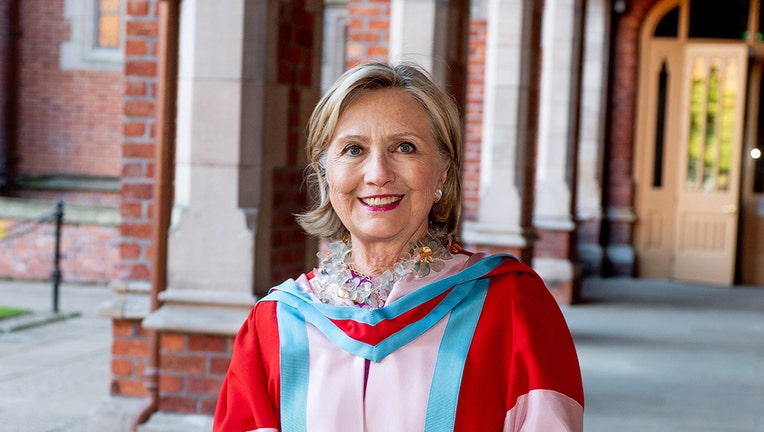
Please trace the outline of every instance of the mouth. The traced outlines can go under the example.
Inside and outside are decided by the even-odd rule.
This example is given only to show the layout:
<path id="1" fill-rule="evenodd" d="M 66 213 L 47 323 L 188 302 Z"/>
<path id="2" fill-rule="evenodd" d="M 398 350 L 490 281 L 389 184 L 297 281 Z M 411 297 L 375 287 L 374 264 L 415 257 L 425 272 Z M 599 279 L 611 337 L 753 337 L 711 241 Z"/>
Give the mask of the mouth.
<path id="1" fill-rule="evenodd" d="M 364 205 L 375 208 L 383 209 L 388 208 L 395 205 L 400 202 L 403 196 L 401 195 L 388 195 L 384 196 L 365 197 L 359 199 Z"/>

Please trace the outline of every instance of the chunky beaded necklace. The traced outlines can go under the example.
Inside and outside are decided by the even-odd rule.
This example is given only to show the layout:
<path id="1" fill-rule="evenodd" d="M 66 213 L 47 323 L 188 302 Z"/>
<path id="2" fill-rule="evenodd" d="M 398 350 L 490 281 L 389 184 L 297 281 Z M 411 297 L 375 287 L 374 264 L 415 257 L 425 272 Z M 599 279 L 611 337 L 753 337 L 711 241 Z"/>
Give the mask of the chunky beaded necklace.
<path id="1" fill-rule="evenodd" d="M 322 303 L 345 306 L 355 306 L 367 309 L 375 309 L 384 306 L 394 284 L 412 272 L 415 279 L 427 276 L 432 271 L 441 271 L 445 266 L 444 261 L 452 258 L 450 252 L 431 230 L 422 240 L 410 243 L 410 251 L 390 269 L 377 276 L 365 275 L 355 270 L 352 257 L 352 245 L 349 239 L 330 243 L 327 252 L 319 252 L 317 255 L 320 261 L 319 267 L 314 270 L 314 277 L 309 281 L 314 293 Z"/>

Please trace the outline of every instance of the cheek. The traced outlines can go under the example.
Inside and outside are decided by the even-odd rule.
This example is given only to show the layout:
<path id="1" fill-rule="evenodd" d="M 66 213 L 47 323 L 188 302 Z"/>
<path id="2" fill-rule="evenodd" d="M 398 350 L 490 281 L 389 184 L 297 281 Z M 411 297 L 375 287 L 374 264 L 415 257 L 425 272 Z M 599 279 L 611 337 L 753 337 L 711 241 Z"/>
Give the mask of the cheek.
<path id="1" fill-rule="evenodd" d="M 352 191 L 352 182 L 347 173 L 336 169 L 327 170 L 326 179 L 330 196 L 335 200 L 339 195 L 346 194 Z"/>

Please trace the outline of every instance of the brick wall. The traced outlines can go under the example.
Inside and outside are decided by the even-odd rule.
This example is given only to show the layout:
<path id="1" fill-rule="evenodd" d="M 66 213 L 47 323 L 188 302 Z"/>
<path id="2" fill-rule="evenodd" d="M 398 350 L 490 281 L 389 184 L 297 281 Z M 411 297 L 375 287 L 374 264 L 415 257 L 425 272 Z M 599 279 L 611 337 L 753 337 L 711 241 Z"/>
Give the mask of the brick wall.
<path id="1" fill-rule="evenodd" d="M 467 93 L 465 112 L 465 133 L 463 166 L 462 170 L 463 202 L 463 220 L 477 221 L 479 209 L 479 197 L 480 165 L 482 134 L 484 91 L 486 49 L 487 19 L 473 19 L 470 23 L 468 73 Z"/>
<path id="2" fill-rule="evenodd" d="M 304 263 L 305 251 L 305 235 L 301 227 L 296 223 L 294 215 L 304 209 L 307 198 L 304 188 L 301 188 L 304 170 L 302 166 L 274 168 L 273 183 L 271 254 L 271 276 L 270 285 L 274 286 L 289 278 L 293 278 L 304 272 L 309 264 Z"/>
<path id="3" fill-rule="evenodd" d="M 122 110 L 122 146 L 120 204 L 121 224 L 119 228 L 119 264 L 117 270 L 118 278 L 125 281 L 146 283 L 150 280 L 152 251 L 151 241 L 153 208 L 152 204 L 156 130 L 155 121 L 156 110 L 158 9 L 158 0 L 128 0 L 126 7 L 125 74 Z M 112 395 L 130 397 L 146 397 L 147 392 L 144 386 L 143 374 L 148 355 L 148 337 L 139 320 L 113 320 L 112 366 Z"/>
<path id="4" fill-rule="evenodd" d="M 301 91 L 317 87 L 319 78 L 316 73 L 313 62 L 315 55 L 314 50 L 322 45 L 314 39 L 316 23 L 320 21 L 320 17 L 306 7 L 306 0 L 294 0 L 290 2 L 280 2 L 279 16 L 278 65 L 278 82 L 289 86 L 288 124 L 287 135 L 287 159 L 286 164 L 292 166 L 298 162 L 298 153 L 303 152 L 304 138 L 304 125 L 300 124 L 301 102 Z"/>
<path id="5" fill-rule="evenodd" d="M 371 61 L 387 61 L 389 54 L 390 0 L 348 0 L 348 23 L 346 53 L 346 66 L 350 68 L 360 63 Z"/>
<path id="6" fill-rule="evenodd" d="M 641 25 L 647 12 L 658 0 L 633 1 L 629 10 L 625 14 L 615 18 L 614 43 L 611 61 L 611 94 L 608 101 L 608 129 L 605 146 L 606 160 L 603 182 L 603 207 L 632 208 L 634 199 L 633 190 L 633 168 L 634 132 L 636 112 L 636 94 L 638 83 L 639 33 Z M 633 225 L 630 221 L 605 220 L 602 227 L 605 246 L 632 245 Z M 634 263 L 620 263 L 610 262 L 606 257 L 603 266 L 603 276 L 625 276 L 634 274 Z"/>
<path id="7" fill-rule="evenodd" d="M 286 146 L 284 165 L 273 167 L 271 174 L 271 202 L 270 269 L 269 286 L 276 285 L 305 271 L 308 266 L 305 262 L 306 250 L 306 236 L 300 227 L 293 216 L 306 208 L 307 197 L 302 187 L 304 167 L 300 154 L 304 154 L 305 140 L 305 119 L 303 115 L 310 112 L 317 101 L 306 95 L 317 94 L 316 90 L 320 87 L 319 65 L 320 41 L 313 40 L 320 37 L 321 8 L 315 9 L 304 0 L 279 3 L 278 50 L 278 83 L 288 87 L 288 108 L 286 142 L 274 144 Z"/>
<path id="8" fill-rule="evenodd" d="M 123 90 L 122 114 L 124 121 L 122 128 L 121 199 L 120 213 L 122 218 L 119 252 L 120 258 L 118 278 L 128 281 L 146 281 L 150 279 L 152 216 L 153 183 L 156 131 L 155 119 L 156 111 L 158 30 L 157 7 L 158 0 L 129 0 L 127 4 L 125 52 L 125 84 Z"/>
<path id="9" fill-rule="evenodd" d="M 21 100 L 19 142 L 19 173 L 32 175 L 63 174 L 114 176 L 120 175 L 121 107 L 122 72 L 116 71 L 61 70 L 60 65 L 60 45 L 69 39 L 70 32 L 69 23 L 64 17 L 64 0 L 24 0 L 21 9 L 22 40 L 21 53 Z"/>
<path id="10" fill-rule="evenodd" d="M 146 365 L 148 350 L 148 339 L 145 331 L 140 324 L 140 321 L 132 320 L 112 320 L 112 349 L 111 370 L 112 376 L 110 393 L 115 396 L 134 397 L 147 397 L 147 392 L 142 378 Z"/>
<path id="11" fill-rule="evenodd" d="M 13 107 L 18 118 L 18 173 L 23 176 L 75 175 L 80 176 L 118 177 L 120 172 L 122 72 L 110 70 L 65 70 L 61 68 L 61 46 L 69 40 L 72 32 L 69 21 L 64 15 L 65 0 L 28 0 L 20 2 L 20 26 L 21 30 L 19 67 L 18 108 Z M 118 230 L 112 226 L 65 224 L 62 231 L 62 279 L 67 282 L 107 283 L 115 277 L 118 259 L 117 246 Z M 22 236 L 0 240 L 0 277 L 18 279 L 45 280 L 50 278 L 53 256 L 53 225 L 39 224 Z M 51 209 L 57 199 L 76 204 L 114 207 L 118 206 L 118 196 L 111 192 L 24 184 L 14 190 L 16 197 L 50 202 Z M 8 24 L 6 14 L 10 1 L 5 0 L 0 3 L 0 39 L 0 75 L 6 72 Z M 6 229 L 27 224 L 26 220 L 0 215 Z M 6 103 L 4 89 L 0 87 L 0 103 Z"/>
<path id="12" fill-rule="evenodd" d="M 161 337 L 161 369 L 159 382 L 160 398 L 159 406 L 162 411 L 189 414 L 214 414 L 217 398 L 230 361 L 232 342 L 232 337 L 205 335 L 193 335 L 173 333 L 163 333 Z"/>
<path id="13" fill-rule="evenodd" d="M 109 226 L 62 224 L 61 233 L 61 257 L 60 266 L 62 281 L 80 283 L 100 283 L 105 284 L 114 279 L 116 274 L 117 250 L 116 246 L 117 228 Z M 0 228 L 10 235 L 5 238 L 0 237 L 0 271 L 0 277 L 21 280 L 50 280 L 54 262 L 55 238 L 55 225 L 51 222 L 8 220 L 0 219 Z M 16 237 L 11 233 L 23 233 Z"/>
<path id="14" fill-rule="evenodd" d="M 7 100 L 6 87 L 8 60 L 9 53 L 11 46 L 11 32 L 9 16 L 10 14 L 10 4 L 12 0 L 0 0 L 0 132 L 0 149 L 0 162 L 7 156 L 4 152 L 6 151 L 6 136 L 4 130 L 6 122 L 6 110 L 11 108 L 6 106 Z"/>

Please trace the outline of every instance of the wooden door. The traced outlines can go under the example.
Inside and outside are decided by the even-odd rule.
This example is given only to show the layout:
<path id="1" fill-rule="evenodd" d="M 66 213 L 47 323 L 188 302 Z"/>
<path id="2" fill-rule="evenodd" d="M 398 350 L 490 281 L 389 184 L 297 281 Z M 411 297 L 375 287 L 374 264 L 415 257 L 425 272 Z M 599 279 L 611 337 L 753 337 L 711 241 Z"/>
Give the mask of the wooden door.
<path id="1" fill-rule="evenodd" d="M 642 54 L 640 77 L 639 108 L 637 117 L 635 157 L 635 209 L 639 219 L 635 227 L 635 246 L 638 258 L 637 263 L 639 276 L 647 278 L 670 278 L 673 272 L 673 256 L 675 252 L 677 171 L 678 160 L 680 112 L 678 103 L 682 98 L 684 44 L 675 40 L 653 40 Z"/>
<path id="2" fill-rule="evenodd" d="M 734 283 L 737 237 L 743 121 L 746 89 L 747 59 L 747 46 L 740 44 L 688 44 L 685 53 L 684 94 L 683 98 L 678 173 L 676 235 L 674 259 L 674 279 L 729 285 Z"/>

